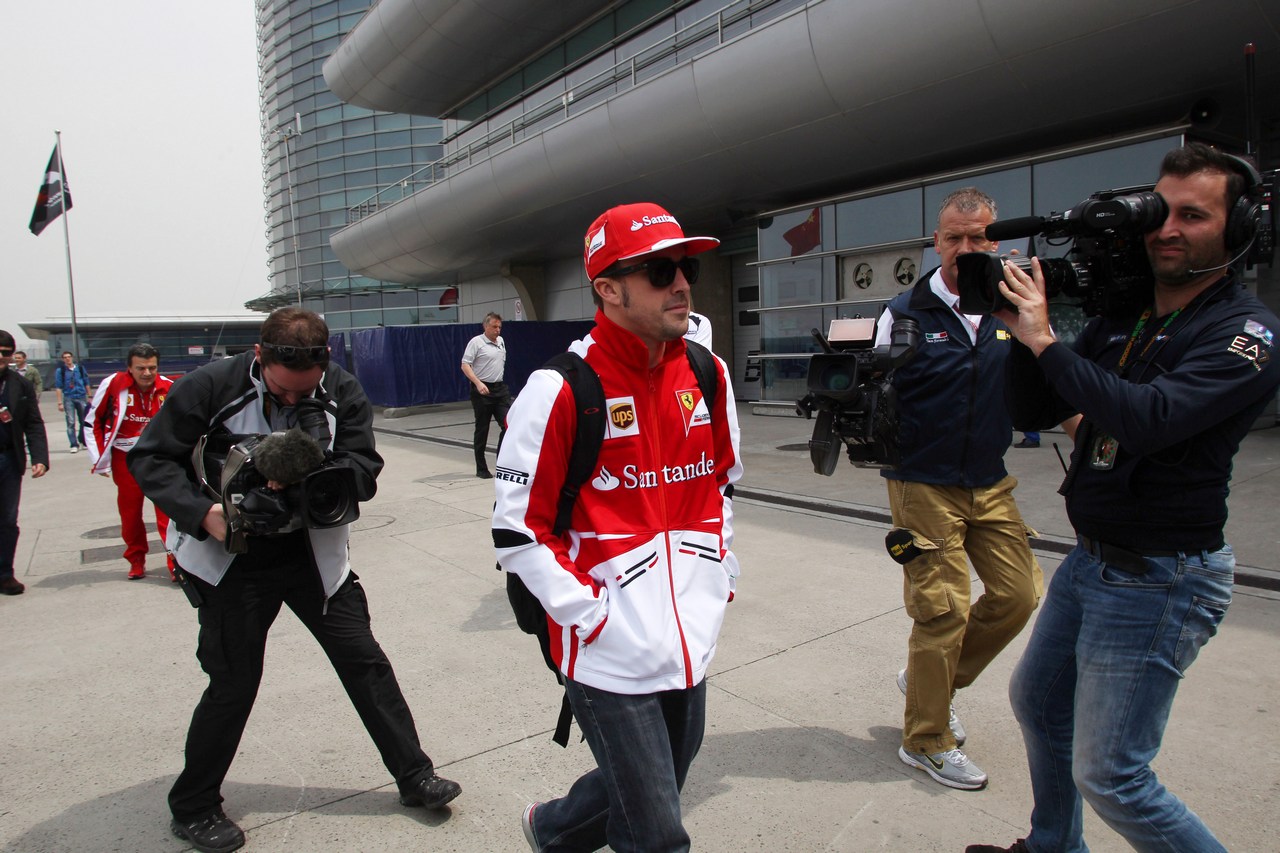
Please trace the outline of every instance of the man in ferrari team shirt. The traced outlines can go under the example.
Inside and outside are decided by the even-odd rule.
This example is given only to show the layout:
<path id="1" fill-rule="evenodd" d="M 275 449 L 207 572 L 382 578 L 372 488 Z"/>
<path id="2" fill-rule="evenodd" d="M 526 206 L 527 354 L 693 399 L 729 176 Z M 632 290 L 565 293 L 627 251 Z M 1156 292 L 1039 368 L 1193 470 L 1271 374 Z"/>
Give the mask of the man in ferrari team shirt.
<path id="1" fill-rule="evenodd" d="M 147 535 L 143 518 L 143 493 L 125 464 L 125 456 L 162 405 L 173 380 L 158 374 L 159 353 L 151 344 L 137 343 L 128 350 L 127 371 L 115 373 L 99 386 L 85 420 L 87 434 L 93 436 L 87 447 L 93 463 L 91 473 L 112 477 L 117 489 L 117 502 L 121 523 L 121 532 L 126 546 L 124 555 L 130 566 L 128 576 L 130 580 L 145 578 L 145 562 L 148 551 Z M 157 529 L 162 540 L 166 539 L 169 518 L 155 506 Z M 174 567 L 173 558 L 168 556 L 168 567 L 172 581 Z"/>
<path id="2" fill-rule="evenodd" d="M 565 677 L 568 698 L 597 764 L 560 798 L 527 806 L 521 818 L 525 838 L 535 851 L 641 850 L 687 851 L 691 842 L 681 820 L 680 790 L 703 739 L 707 672 L 739 569 L 732 549 L 732 487 L 742 474 L 733 388 L 724 361 L 713 359 L 719 382 L 712 399 L 705 399 L 686 350 L 691 286 L 698 280 L 698 255 L 720 244 L 714 237 L 687 237 L 674 217 L 656 204 L 616 206 L 600 216 L 586 232 L 584 262 L 597 311 L 591 334 L 570 346 L 599 377 L 609 417 L 592 476 L 577 493 L 568 529 L 556 531 L 560 490 L 566 479 L 577 414 L 572 390 L 555 370 L 536 370 L 512 407 L 496 470 L 495 547 L 503 568 L 518 575 L 548 613 L 552 656 Z"/>

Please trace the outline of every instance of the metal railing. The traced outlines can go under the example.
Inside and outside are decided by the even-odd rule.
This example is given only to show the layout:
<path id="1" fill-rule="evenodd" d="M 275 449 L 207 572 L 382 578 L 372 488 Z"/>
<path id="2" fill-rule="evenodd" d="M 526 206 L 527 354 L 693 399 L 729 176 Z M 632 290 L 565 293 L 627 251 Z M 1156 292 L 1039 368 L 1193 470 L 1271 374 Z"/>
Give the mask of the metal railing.
<path id="1" fill-rule="evenodd" d="M 807 0 L 736 0 L 714 13 L 694 22 L 581 83 L 530 108 L 519 116 L 435 161 L 416 170 L 401 180 L 382 189 L 348 209 L 347 224 L 356 222 L 412 194 L 422 187 L 442 180 L 519 142 L 536 136 L 572 118 L 577 113 L 636 86 L 701 54 L 720 46 L 727 40 L 772 21 L 789 9 L 803 6 Z"/>

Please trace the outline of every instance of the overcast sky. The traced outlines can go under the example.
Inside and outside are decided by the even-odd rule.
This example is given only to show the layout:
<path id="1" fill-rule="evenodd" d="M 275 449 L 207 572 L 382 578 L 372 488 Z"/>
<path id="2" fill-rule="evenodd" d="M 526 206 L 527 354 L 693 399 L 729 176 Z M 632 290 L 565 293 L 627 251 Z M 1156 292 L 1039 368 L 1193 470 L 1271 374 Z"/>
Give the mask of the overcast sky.
<path id="1" fill-rule="evenodd" d="M 222 0 L 196 4 L 172 0 L 47 0 L 6 4 L 0 36 L 0 78 L 6 81 L 3 155 L 0 159 L 0 248 L 4 279 L 0 324 L 26 344 L 18 323 L 70 315 L 62 222 L 57 219 L 37 238 L 27 226 L 58 129 L 74 204 L 69 220 L 77 315 L 243 313 L 243 302 L 269 291 L 261 173 L 254 0 Z"/>

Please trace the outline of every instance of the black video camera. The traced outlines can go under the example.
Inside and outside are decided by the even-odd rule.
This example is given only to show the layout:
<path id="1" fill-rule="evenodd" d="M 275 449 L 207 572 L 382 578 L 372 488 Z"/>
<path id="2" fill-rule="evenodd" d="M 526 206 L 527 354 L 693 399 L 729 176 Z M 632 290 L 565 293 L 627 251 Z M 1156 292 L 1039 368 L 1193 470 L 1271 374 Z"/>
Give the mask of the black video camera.
<path id="1" fill-rule="evenodd" d="M 908 318 L 893 322 L 891 344 L 875 347 L 876 324 L 874 320 L 860 318 L 850 320 L 833 320 L 826 338 L 816 328 L 811 332 L 825 351 L 810 358 L 807 380 L 808 395 L 797 401 L 797 412 L 807 418 L 817 413 L 814 431 L 808 444 L 815 473 L 829 477 L 834 471 L 841 446 L 846 447 L 851 462 L 859 468 L 894 468 L 899 463 L 897 395 L 891 383 L 892 371 L 908 362 L 915 355 L 920 335 L 918 325 Z"/>
<path id="2" fill-rule="evenodd" d="M 297 523 L 316 530 L 349 524 L 359 518 L 357 472 L 333 463 L 326 448 L 329 430 L 321 402 L 305 400 L 299 402 L 299 428 L 267 435 L 235 435 L 220 429 L 200 437 L 192 455 L 196 476 L 206 494 L 222 503 L 229 528 L 225 543 L 228 553 L 244 553 L 247 549 L 246 536 L 275 534 Z M 274 482 L 284 488 L 271 488 L 268 484 Z"/>
<path id="3" fill-rule="evenodd" d="M 1116 316 L 1142 308 L 1151 301 L 1154 285 L 1143 236 L 1162 225 L 1169 212 L 1164 198 L 1147 188 L 1127 188 L 1096 193 L 1067 212 L 1046 217 L 1026 217 L 992 223 L 986 230 L 987 239 L 996 240 L 1041 235 L 1048 239 L 1065 238 L 1072 241 L 1072 247 L 1066 258 L 1040 258 L 1048 299 L 1062 294 L 1077 300 L 1087 316 Z M 968 314 L 986 314 L 1014 306 L 999 293 L 998 283 L 1004 280 L 1003 261 L 1008 260 L 1029 274 L 1031 258 L 978 252 L 958 256 L 959 311 Z"/>

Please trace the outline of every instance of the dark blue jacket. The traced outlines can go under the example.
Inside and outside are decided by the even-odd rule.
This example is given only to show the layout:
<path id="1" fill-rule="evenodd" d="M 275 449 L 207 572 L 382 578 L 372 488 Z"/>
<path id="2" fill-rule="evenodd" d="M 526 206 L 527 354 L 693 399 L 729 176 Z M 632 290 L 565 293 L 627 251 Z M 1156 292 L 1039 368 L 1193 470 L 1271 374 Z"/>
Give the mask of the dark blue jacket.
<path id="1" fill-rule="evenodd" d="M 1078 533 L 1103 542 L 1140 551 L 1209 550 L 1222 544 L 1232 460 L 1242 439 L 1276 393 L 1280 378 L 1280 358 L 1274 338 L 1280 331 L 1280 320 L 1230 275 L 1200 294 L 1161 332 L 1165 317 L 1151 317 L 1132 349 L 1122 376 L 1115 371 L 1138 317 L 1092 319 L 1073 346 L 1053 343 L 1037 359 L 1020 344 L 1010 364 L 1018 426 L 1046 426 L 1081 412 L 1086 419 L 1077 432 L 1071 472 L 1064 487 L 1070 521 Z M 1113 437 L 1119 444 L 1111 464 L 1090 465 L 1100 435 Z"/>
<path id="2" fill-rule="evenodd" d="M 975 488 L 991 485 L 1008 475 L 1002 459 L 1012 439 L 1012 426 L 1005 395 L 1005 369 L 1013 338 L 1004 323 L 989 315 L 984 316 L 978 330 L 976 345 L 971 343 L 966 327 L 967 321 L 932 292 L 930 271 L 909 291 L 892 299 L 888 306 L 895 319 L 913 318 L 920 326 L 921 340 L 916 357 L 893 374 L 892 383 L 899 397 L 901 465 L 895 470 L 882 469 L 882 476 L 891 479 Z"/>

